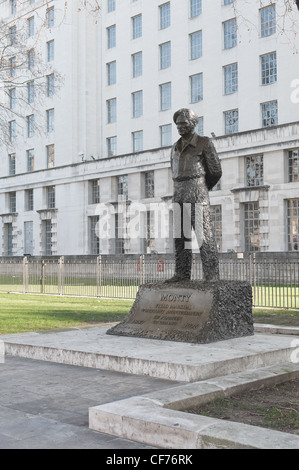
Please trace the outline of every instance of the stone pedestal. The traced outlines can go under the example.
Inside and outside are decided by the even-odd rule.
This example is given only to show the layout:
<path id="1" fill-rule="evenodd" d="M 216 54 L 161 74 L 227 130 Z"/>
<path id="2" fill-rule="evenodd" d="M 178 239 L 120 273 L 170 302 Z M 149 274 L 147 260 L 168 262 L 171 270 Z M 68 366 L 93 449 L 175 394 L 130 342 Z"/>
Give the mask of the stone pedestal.
<path id="1" fill-rule="evenodd" d="M 239 337 L 253 335 L 252 300 L 252 291 L 250 283 L 240 281 L 221 281 L 215 282 L 185 281 L 178 283 L 165 282 L 154 284 L 147 284 L 140 286 L 134 303 L 128 315 L 122 322 L 108 330 L 107 334 L 113 335 L 139 337 L 163 340 L 196 343 L 209 343 Z"/>

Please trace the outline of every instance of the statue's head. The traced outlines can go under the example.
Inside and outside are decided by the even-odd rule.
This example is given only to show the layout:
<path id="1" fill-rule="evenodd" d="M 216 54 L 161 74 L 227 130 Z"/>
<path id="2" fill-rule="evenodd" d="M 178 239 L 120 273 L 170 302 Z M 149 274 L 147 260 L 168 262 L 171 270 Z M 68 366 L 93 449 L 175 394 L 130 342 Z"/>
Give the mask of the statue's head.
<path id="1" fill-rule="evenodd" d="M 191 110 L 191 109 L 186 108 L 182 108 L 180 109 L 174 113 L 173 118 L 174 123 L 177 125 L 177 128 L 180 135 L 184 135 L 189 134 L 193 132 L 197 124 L 198 124 L 199 118 L 196 113 Z"/>

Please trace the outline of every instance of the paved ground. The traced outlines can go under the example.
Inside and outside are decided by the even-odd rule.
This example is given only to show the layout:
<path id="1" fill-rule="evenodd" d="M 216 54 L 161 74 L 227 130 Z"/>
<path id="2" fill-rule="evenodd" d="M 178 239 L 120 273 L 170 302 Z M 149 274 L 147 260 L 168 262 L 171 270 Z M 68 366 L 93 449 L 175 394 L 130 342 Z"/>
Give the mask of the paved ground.
<path id="1" fill-rule="evenodd" d="M 95 369 L 6 356 L 4 364 L 0 364 L 0 449 L 151 449 L 144 445 L 91 430 L 88 427 L 88 408 L 97 405 L 112 401 L 167 388 L 177 383 L 171 381 L 142 376 L 132 375 Z"/>

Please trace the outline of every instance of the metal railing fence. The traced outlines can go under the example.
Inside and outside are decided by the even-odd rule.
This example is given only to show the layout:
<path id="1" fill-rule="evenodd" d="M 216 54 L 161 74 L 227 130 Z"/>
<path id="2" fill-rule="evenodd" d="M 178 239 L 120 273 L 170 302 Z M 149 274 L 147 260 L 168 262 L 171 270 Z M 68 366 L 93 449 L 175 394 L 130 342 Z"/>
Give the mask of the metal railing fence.
<path id="1" fill-rule="evenodd" d="M 174 273 L 174 258 L 169 255 L 129 255 L 117 256 L 104 255 L 100 256 L 67 256 L 43 258 L 39 257 L 0 257 L 0 292 L 10 292 L 111 298 L 126 299 L 134 299 L 136 295 L 139 285 L 150 282 L 155 282 L 169 279 Z M 295 309 L 299 308 L 299 253 L 264 253 L 248 254 L 224 253 L 219 255 L 220 277 L 225 280 L 242 280 L 251 282 L 253 292 L 253 306 Z M 202 267 L 199 254 L 193 254 L 192 279 L 202 279 Z"/>

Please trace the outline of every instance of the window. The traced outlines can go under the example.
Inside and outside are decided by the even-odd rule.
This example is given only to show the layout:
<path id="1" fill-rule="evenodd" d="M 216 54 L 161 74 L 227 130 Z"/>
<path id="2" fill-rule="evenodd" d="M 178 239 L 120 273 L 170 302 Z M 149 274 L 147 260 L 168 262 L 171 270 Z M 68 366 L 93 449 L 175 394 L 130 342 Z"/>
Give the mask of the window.
<path id="1" fill-rule="evenodd" d="M 145 253 L 151 253 L 155 251 L 155 212 L 153 211 L 146 211 L 145 216 L 145 232 L 144 249 Z"/>
<path id="2" fill-rule="evenodd" d="M 234 0 L 224 0 L 224 5 L 226 5 L 230 4 L 234 2 Z"/>
<path id="3" fill-rule="evenodd" d="M 48 9 L 46 14 L 47 20 L 47 27 L 50 28 L 54 27 L 55 20 L 54 11 L 54 7 L 52 7 Z"/>
<path id="4" fill-rule="evenodd" d="M 46 111 L 47 117 L 47 132 L 53 132 L 54 130 L 54 108 L 53 108 Z"/>
<path id="5" fill-rule="evenodd" d="M 108 12 L 110 12 L 115 11 L 116 7 L 116 1 L 114 0 L 108 0 Z"/>
<path id="6" fill-rule="evenodd" d="M 259 186 L 263 185 L 263 155 L 255 155 L 257 156 L 252 156 L 246 157 L 246 186 L 253 187 Z"/>
<path id="7" fill-rule="evenodd" d="M 27 21 L 28 27 L 28 36 L 31 37 L 33 36 L 35 32 L 35 28 L 34 17 L 30 17 Z"/>
<path id="8" fill-rule="evenodd" d="M 9 91 L 9 97 L 10 105 L 10 109 L 15 109 L 16 105 L 16 90 L 15 88 L 11 88 Z"/>
<path id="9" fill-rule="evenodd" d="M 47 75 L 47 96 L 49 97 L 53 96 L 55 91 L 54 84 L 54 73 Z"/>
<path id="10" fill-rule="evenodd" d="M 115 136 L 107 138 L 107 151 L 108 157 L 112 157 L 117 155 L 117 138 L 118 137 Z"/>
<path id="11" fill-rule="evenodd" d="M 141 91 L 136 92 L 132 93 L 133 113 L 133 117 L 136 118 L 142 116 L 143 112 L 143 92 Z"/>
<path id="12" fill-rule="evenodd" d="M 128 176 L 126 175 L 122 175 L 117 178 L 117 195 L 122 197 L 123 198 L 127 199 L 128 193 Z"/>
<path id="13" fill-rule="evenodd" d="M 248 252 L 255 251 L 259 251 L 260 245 L 260 241 L 259 228 L 260 224 L 259 217 L 260 219 L 259 202 L 250 202 L 248 203 L 244 203 L 244 239 L 245 251 Z"/>
<path id="14" fill-rule="evenodd" d="M 15 213 L 16 211 L 16 192 L 14 191 L 9 193 L 9 212 L 11 213 Z"/>
<path id="15" fill-rule="evenodd" d="M 9 122 L 9 139 L 12 144 L 16 139 L 16 121 L 14 120 Z"/>
<path id="16" fill-rule="evenodd" d="M 170 124 L 166 125 L 160 126 L 161 146 L 162 147 L 167 147 L 171 145 L 172 145 L 172 126 L 173 125 Z"/>
<path id="17" fill-rule="evenodd" d="M 142 130 L 140 131 L 136 131 L 132 133 L 133 152 L 139 152 L 143 150 L 143 132 Z"/>
<path id="18" fill-rule="evenodd" d="M 16 75 L 16 57 L 11 57 L 10 60 L 10 73 L 11 77 L 15 77 Z"/>
<path id="19" fill-rule="evenodd" d="M 15 14 L 17 10 L 17 0 L 10 0 L 10 8 L 11 14 Z"/>
<path id="20" fill-rule="evenodd" d="M 8 224 L 4 224 L 6 239 L 6 255 L 8 256 L 12 256 L 13 254 L 13 230 L 12 223 L 6 223 Z"/>
<path id="21" fill-rule="evenodd" d="M 108 49 L 115 47 L 116 47 L 116 25 L 114 25 L 107 28 L 107 39 Z"/>
<path id="22" fill-rule="evenodd" d="M 15 175 L 16 173 L 16 154 L 14 153 L 9 155 L 8 154 L 9 166 L 9 175 Z"/>
<path id="23" fill-rule="evenodd" d="M 224 39 L 224 49 L 229 49 L 235 47 L 237 44 L 237 25 L 236 20 L 235 18 L 230 20 L 223 23 Z"/>
<path id="24" fill-rule="evenodd" d="M 93 180 L 90 182 L 91 186 L 91 194 L 90 203 L 93 204 L 99 204 L 100 202 L 100 180 L 98 179 L 94 180 Z"/>
<path id="25" fill-rule="evenodd" d="M 32 49 L 28 51 L 28 68 L 31 72 L 33 70 L 35 63 L 35 53 L 33 49 Z"/>
<path id="26" fill-rule="evenodd" d="M 27 95 L 28 103 L 33 103 L 34 101 L 35 96 L 35 92 L 34 81 L 31 81 L 27 83 Z"/>
<path id="27" fill-rule="evenodd" d="M 276 33 L 276 8 L 274 4 L 261 9 L 260 10 L 260 26 L 261 36 L 262 38 L 270 36 Z"/>
<path id="28" fill-rule="evenodd" d="M 16 37 L 17 39 L 16 32 L 16 26 L 13 26 L 9 28 L 9 35 L 10 41 L 10 45 L 15 45 L 16 43 Z"/>
<path id="29" fill-rule="evenodd" d="M 191 93 L 191 102 L 193 103 L 201 101 L 203 98 L 203 74 L 201 73 L 190 77 Z"/>
<path id="30" fill-rule="evenodd" d="M 29 137 L 29 138 L 34 136 L 35 128 L 35 121 L 33 113 L 32 115 L 27 116 L 27 137 Z"/>
<path id="31" fill-rule="evenodd" d="M 190 17 L 193 18 L 201 14 L 202 12 L 202 0 L 190 0 Z"/>
<path id="32" fill-rule="evenodd" d="M 225 95 L 231 94 L 237 92 L 238 90 L 238 65 L 239 64 L 235 63 L 234 64 L 228 65 L 224 67 L 224 91 Z"/>
<path id="33" fill-rule="evenodd" d="M 299 181 L 298 176 L 299 154 L 299 149 L 297 149 L 288 152 L 288 182 L 297 182 Z"/>
<path id="34" fill-rule="evenodd" d="M 52 40 L 47 42 L 47 56 L 48 62 L 53 61 L 54 59 L 54 40 Z"/>
<path id="35" fill-rule="evenodd" d="M 108 86 L 116 84 L 116 61 L 114 61 L 107 64 L 107 82 Z"/>
<path id="36" fill-rule="evenodd" d="M 114 99 L 107 100 L 107 121 L 108 123 L 112 123 L 116 122 L 116 98 L 112 98 Z"/>
<path id="37" fill-rule="evenodd" d="M 230 110 L 232 111 L 228 111 L 224 112 L 225 128 L 225 134 L 230 134 L 238 132 L 239 124 L 238 126 L 239 120 L 239 114 L 238 110 Z"/>
<path id="38" fill-rule="evenodd" d="M 190 56 L 191 60 L 194 60 L 202 56 L 202 31 L 198 31 L 191 34 L 190 35 Z"/>
<path id="39" fill-rule="evenodd" d="M 30 172 L 34 170 L 34 149 L 30 149 L 26 151 L 27 157 L 27 171 Z"/>
<path id="40" fill-rule="evenodd" d="M 97 228 L 99 221 L 99 216 L 92 216 L 88 218 L 89 220 L 89 228 L 90 248 L 90 254 L 94 255 L 98 255 L 100 252 L 100 242 L 99 238 L 97 234 Z"/>
<path id="41" fill-rule="evenodd" d="M 45 249 L 44 254 L 47 256 L 51 256 L 52 254 L 52 224 L 51 219 L 49 219 L 43 221 L 43 227 L 44 239 Z"/>
<path id="42" fill-rule="evenodd" d="M 198 123 L 195 129 L 196 133 L 201 136 L 205 135 L 204 134 L 204 119 L 203 117 L 199 117 Z"/>
<path id="43" fill-rule="evenodd" d="M 262 115 L 262 125 L 263 127 L 267 127 L 274 126 L 278 124 L 278 105 L 277 101 L 273 101 L 271 102 L 264 103 L 261 105 Z"/>
<path id="44" fill-rule="evenodd" d="M 212 205 L 210 206 L 211 212 L 211 218 L 212 224 L 214 231 L 217 248 L 217 249 L 220 253 L 222 250 L 222 209 L 221 205 L 217 205 L 213 206 Z"/>
<path id="45" fill-rule="evenodd" d="M 273 83 L 277 81 L 277 63 L 276 52 L 275 52 L 261 56 L 261 81 L 262 85 L 268 85 Z"/>
<path id="46" fill-rule="evenodd" d="M 132 27 L 133 33 L 132 35 L 134 40 L 142 36 L 142 16 L 141 14 L 137 16 L 132 18 Z"/>
<path id="47" fill-rule="evenodd" d="M 171 108 L 171 83 L 166 83 L 161 85 L 160 86 L 160 110 L 162 111 L 167 110 Z"/>
<path id="48" fill-rule="evenodd" d="M 49 186 L 47 189 L 47 209 L 54 209 L 55 207 L 56 202 L 55 201 L 55 186 Z"/>
<path id="49" fill-rule="evenodd" d="M 55 149 L 54 144 L 51 144 L 46 146 L 46 152 L 47 164 L 47 168 L 53 168 L 55 163 Z"/>
<path id="50" fill-rule="evenodd" d="M 154 171 L 144 172 L 144 197 L 147 198 L 153 198 L 155 194 L 154 193 Z"/>
<path id="51" fill-rule="evenodd" d="M 299 199 L 291 199 L 287 201 L 287 222 L 288 244 L 288 251 L 298 251 L 299 249 L 298 241 L 299 233 Z"/>
<path id="52" fill-rule="evenodd" d="M 142 52 L 139 52 L 132 55 L 132 62 L 133 78 L 135 78 L 142 75 L 142 68 L 143 70 L 142 63 Z"/>
<path id="53" fill-rule="evenodd" d="M 171 66 L 171 42 L 167 42 L 167 43 L 162 44 L 159 46 L 160 50 L 160 67 L 161 69 L 165 69 Z"/>
<path id="54" fill-rule="evenodd" d="M 25 190 L 25 211 L 33 211 L 34 209 L 34 196 L 33 189 L 27 189 L 29 190 Z"/>
<path id="55" fill-rule="evenodd" d="M 170 26 L 170 3 L 165 3 L 167 4 L 162 5 L 159 7 L 160 13 L 160 29 L 164 29 Z"/>
<path id="56" fill-rule="evenodd" d="M 125 239 L 124 238 L 125 231 L 124 220 L 124 214 L 122 213 L 116 213 L 115 216 L 115 253 L 118 254 L 123 254 L 125 253 L 124 246 Z"/>

